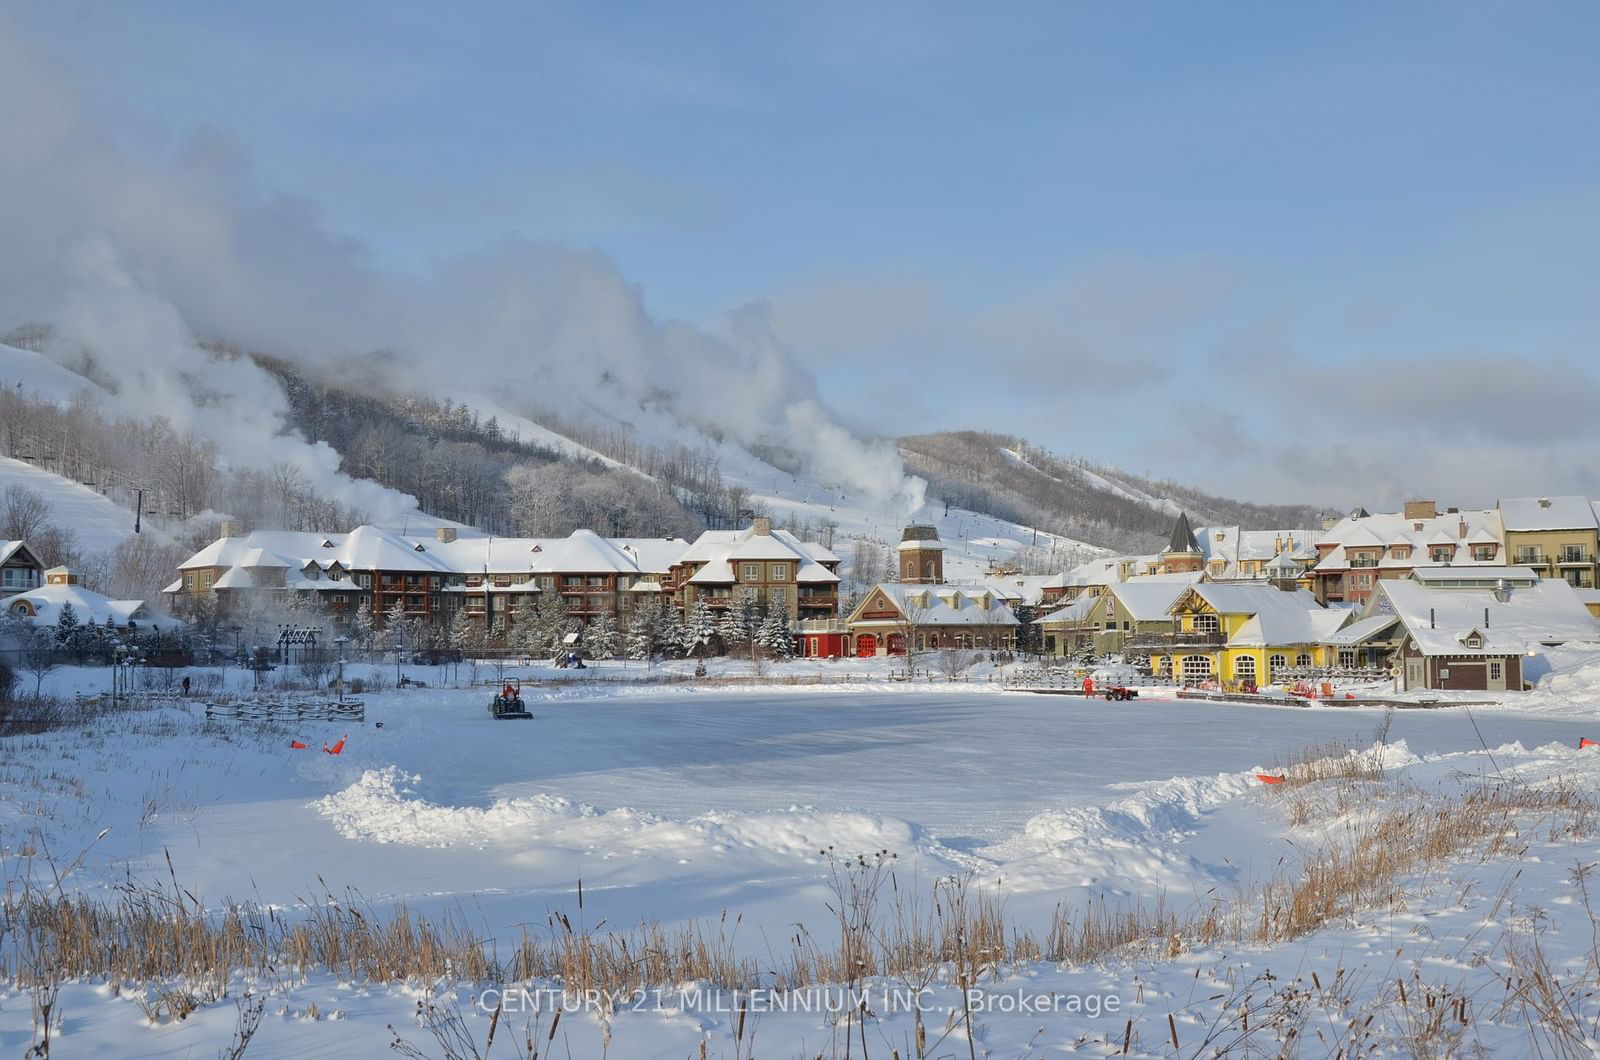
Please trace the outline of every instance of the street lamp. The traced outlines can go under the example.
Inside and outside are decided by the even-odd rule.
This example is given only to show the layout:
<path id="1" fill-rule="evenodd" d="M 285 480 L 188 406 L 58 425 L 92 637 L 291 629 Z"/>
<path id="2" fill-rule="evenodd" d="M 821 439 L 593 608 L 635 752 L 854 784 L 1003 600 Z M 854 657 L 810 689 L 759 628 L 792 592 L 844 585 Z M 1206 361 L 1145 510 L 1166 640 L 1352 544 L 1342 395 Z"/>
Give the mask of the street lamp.
<path id="1" fill-rule="evenodd" d="M 242 631 L 242 627 L 236 624 L 226 628 L 231 630 L 235 637 L 235 651 L 234 656 L 237 661 L 240 649 L 240 636 Z M 224 649 L 223 674 L 223 691 L 226 695 L 228 689 L 226 674 L 228 657 Z"/>

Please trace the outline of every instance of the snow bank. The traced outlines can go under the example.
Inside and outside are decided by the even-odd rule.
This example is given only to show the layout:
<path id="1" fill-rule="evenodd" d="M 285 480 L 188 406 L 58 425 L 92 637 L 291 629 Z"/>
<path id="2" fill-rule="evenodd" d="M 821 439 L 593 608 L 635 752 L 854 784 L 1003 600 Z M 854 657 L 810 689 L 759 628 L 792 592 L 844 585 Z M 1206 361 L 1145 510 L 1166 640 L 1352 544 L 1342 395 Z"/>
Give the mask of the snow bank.
<path id="1" fill-rule="evenodd" d="M 423 778 L 392 766 L 366 771 L 355 783 L 312 804 L 345 838 L 425 847 L 494 846 L 534 849 L 556 847 L 609 857 L 625 853 L 640 857 L 697 858 L 743 851 L 771 860 L 817 861 L 829 847 L 850 854 L 866 851 L 916 852 L 950 861 L 956 857 L 911 824 L 895 817 L 849 812 L 822 812 L 806 807 L 759 813 L 712 812 L 681 820 L 623 807 L 606 810 L 551 794 L 497 800 L 487 807 L 443 806 L 427 801 L 416 792 Z"/>

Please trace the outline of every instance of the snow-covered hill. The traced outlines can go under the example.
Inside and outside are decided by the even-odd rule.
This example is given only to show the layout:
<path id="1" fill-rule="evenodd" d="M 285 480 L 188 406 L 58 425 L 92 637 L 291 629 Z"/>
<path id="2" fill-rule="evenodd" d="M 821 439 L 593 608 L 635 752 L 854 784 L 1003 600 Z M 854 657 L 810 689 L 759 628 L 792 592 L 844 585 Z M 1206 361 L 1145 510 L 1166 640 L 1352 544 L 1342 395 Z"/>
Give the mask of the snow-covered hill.
<path id="1" fill-rule="evenodd" d="M 94 383 L 58 365 L 43 355 L 0 343 L 0 389 L 28 397 L 63 402 L 69 401 L 82 392 L 98 389 Z"/>

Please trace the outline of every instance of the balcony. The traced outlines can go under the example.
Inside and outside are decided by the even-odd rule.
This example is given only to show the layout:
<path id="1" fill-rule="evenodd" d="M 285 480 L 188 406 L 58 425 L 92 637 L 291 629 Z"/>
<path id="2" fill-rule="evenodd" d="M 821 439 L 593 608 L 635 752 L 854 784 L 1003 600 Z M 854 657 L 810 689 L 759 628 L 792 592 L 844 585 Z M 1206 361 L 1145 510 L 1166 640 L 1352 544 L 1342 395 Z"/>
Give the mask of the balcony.
<path id="1" fill-rule="evenodd" d="M 802 594 L 797 598 L 799 606 L 803 608 L 818 608 L 823 607 L 832 608 L 837 606 L 838 598 L 836 594 L 824 594 L 806 595 Z"/>
<path id="2" fill-rule="evenodd" d="M 1549 559 L 1542 552 L 1532 551 L 1519 551 L 1515 556 L 1514 565 L 1536 567 L 1549 565 Z"/>
<path id="3" fill-rule="evenodd" d="M 1353 569 L 1368 569 L 1375 568 L 1379 565 L 1379 561 L 1375 557 L 1367 556 L 1359 556 L 1351 559 L 1349 566 Z"/>
<path id="4" fill-rule="evenodd" d="M 1161 651 L 1188 648 L 1217 648 L 1226 644 L 1226 634 L 1218 632 L 1130 633 L 1125 642 L 1125 648 Z"/>
<path id="5" fill-rule="evenodd" d="M 1592 565 L 1594 561 L 1592 555 L 1582 548 L 1575 548 L 1569 549 L 1565 548 L 1559 553 L 1558 566 L 1579 566 Z"/>

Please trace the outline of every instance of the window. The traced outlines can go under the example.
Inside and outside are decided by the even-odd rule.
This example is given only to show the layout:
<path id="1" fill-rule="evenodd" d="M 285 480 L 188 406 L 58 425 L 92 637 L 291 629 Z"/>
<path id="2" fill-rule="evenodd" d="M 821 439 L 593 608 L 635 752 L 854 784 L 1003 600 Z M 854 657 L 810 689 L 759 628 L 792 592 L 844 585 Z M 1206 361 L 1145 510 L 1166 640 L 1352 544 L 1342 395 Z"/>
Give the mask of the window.
<path id="1" fill-rule="evenodd" d="M 201 588 L 210 588 L 213 582 L 213 572 L 208 570 L 201 573 Z"/>
<path id="2" fill-rule="evenodd" d="M 772 606 L 780 608 L 785 607 L 787 600 L 786 591 L 781 588 L 772 588 L 769 593 L 769 600 Z"/>
<path id="3" fill-rule="evenodd" d="M 1296 658 L 1296 666 L 1302 668 L 1310 667 L 1312 664 L 1312 656 L 1308 653 L 1299 653 Z"/>
<path id="4" fill-rule="evenodd" d="M 1354 576 L 1354 583 L 1357 588 L 1370 588 L 1372 584 L 1372 574 L 1364 572 Z"/>
<path id="5" fill-rule="evenodd" d="M 597 610 L 602 610 L 606 608 L 608 603 L 608 598 L 601 595 L 587 596 L 587 605 L 590 609 Z"/>
<path id="6" fill-rule="evenodd" d="M 1391 550 L 1392 557 L 1397 560 L 1402 560 L 1409 559 L 1411 555 L 1411 548 L 1408 546 L 1394 546 Z"/>
<path id="7" fill-rule="evenodd" d="M 1351 668 L 1355 666 L 1355 652 L 1351 649 L 1341 649 L 1338 654 L 1338 666 L 1345 668 Z"/>
<path id="8" fill-rule="evenodd" d="M 605 584 L 605 576 L 593 575 L 587 579 L 587 584 L 592 587 L 603 587 Z"/>
<path id="9" fill-rule="evenodd" d="M 1491 545 L 1479 545 L 1474 547 L 1473 556 L 1476 561 L 1483 562 L 1491 561 L 1494 557 L 1495 551 L 1495 546 Z"/>
<path id="10" fill-rule="evenodd" d="M 1256 660 L 1253 656 L 1243 655 L 1235 658 L 1234 665 L 1236 679 L 1242 682 L 1256 683 Z"/>
<path id="11" fill-rule="evenodd" d="M 1194 614 L 1192 621 L 1194 631 L 1198 633 L 1216 633 L 1220 630 L 1218 615 L 1207 613 Z"/>
<path id="12" fill-rule="evenodd" d="M 1467 638 L 1465 642 L 1467 647 L 1476 649 L 1482 646 L 1481 636 L 1473 635 Z"/>
<path id="13" fill-rule="evenodd" d="M 759 582 L 761 579 L 761 568 L 759 564 L 753 563 L 747 563 L 743 565 L 742 580 L 749 582 Z"/>
<path id="14" fill-rule="evenodd" d="M 370 588 L 372 583 L 371 574 L 356 574 L 356 581 L 359 586 L 363 588 Z"/>
<path id="15" fill-rule="evenodd" d="M 343 605 L 348 602 L 346 594 L 341 593 L 332 594 L 332 602 L 339 605 Z"/>
<path id="16" fill-rule="evenodd" d="M 1287 659 L 1285 655 L 1281 654 L 1273 654 L 1268 661 L 1268 677 L 1269 679 L 1278 672 L 1287 667 Z"/>
<path id="17" fill-rule="evenodd" d="M 1186 682 L 1198 682 L 1208 679 L 1212 672 L 1212 663 L 1209 657 L 1201 655 L 1192 655 L 1183 657 L 1181 667 L 1182 678 Z"/>
<path id="18" fill-rule="evenodd" d="M 1437 546 L 1430 550 L 1432 561 L 1436 563 L 1447 563 L 1453 558 L 1454 550 L 1453 546 Z"/>
<path id="19" fill-rule="evenodd" d="M 550 590 L 554 588 L 556 579 L 552 576 L 541 576 L 538 580 L 539 586 L 545 590 Z"/>
<path id="20" fill-rule="evenodd" d="M 563 588 L 574 588 L 582 586 L 582 576 L 569 575 L 562 578 L 562 582 Z"/>
<path id="21" fill-rule="evenodd" d="M 1488 676 L 1490 681 L 1498 682 L 1504 680 L 1503 663 L 1499 660 L 1491 660 L 1488 664 Z"/>
<path id="22" fill-rule="evenodd" d="M 775 563 L 770 565 L 770 580 L 775 581 L 785 581 L 789 579 L 789 565 L 786 563 Z"/>

